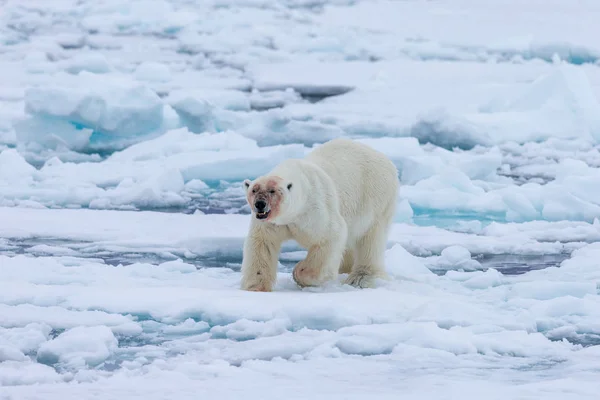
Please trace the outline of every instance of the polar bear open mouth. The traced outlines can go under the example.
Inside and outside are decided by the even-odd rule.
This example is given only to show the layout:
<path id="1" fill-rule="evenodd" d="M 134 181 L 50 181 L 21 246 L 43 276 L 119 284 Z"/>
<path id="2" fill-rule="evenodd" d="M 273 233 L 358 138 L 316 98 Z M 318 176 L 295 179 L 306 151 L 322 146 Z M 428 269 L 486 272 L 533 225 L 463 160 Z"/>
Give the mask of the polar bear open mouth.
<path id="1" fill-rule="evenodd" d="M 269 211 L 261 212 L 257 212 L 256 214 L 256 218 L 259 219 L 265 219 L 269 216 L 270 212 L 270 209 Z"/>

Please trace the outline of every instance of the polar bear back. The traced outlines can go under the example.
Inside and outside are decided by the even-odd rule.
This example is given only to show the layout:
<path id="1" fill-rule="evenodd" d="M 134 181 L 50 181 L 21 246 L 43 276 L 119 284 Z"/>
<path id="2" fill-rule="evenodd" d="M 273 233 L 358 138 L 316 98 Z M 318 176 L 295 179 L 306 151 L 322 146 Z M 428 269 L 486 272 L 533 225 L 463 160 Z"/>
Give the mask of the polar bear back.
<path id="1" fill-rule="evenodd" d="M 393 212 L 397 198 L 399 184 L 398 179 L 398 172 L 394 164 L 382 153 L 360 142 L 342 138 L 332 140 L 318 147 L 307 155 L 306 160 L 319 166 L 334 182 L 338 196 L 341 215 L 348 221 L 350 230 L 359 235 L 376 219 Z"/>

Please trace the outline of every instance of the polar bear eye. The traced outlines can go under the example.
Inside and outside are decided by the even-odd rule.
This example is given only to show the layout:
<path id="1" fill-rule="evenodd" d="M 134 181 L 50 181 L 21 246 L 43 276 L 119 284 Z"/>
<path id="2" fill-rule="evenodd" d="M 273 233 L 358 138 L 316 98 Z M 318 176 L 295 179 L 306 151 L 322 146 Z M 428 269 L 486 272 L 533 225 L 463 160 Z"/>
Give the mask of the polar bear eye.
<path id="1" fill-rule="evenodd" d="M 290 190 L 292 187 L 292 183 L 290 183 L 287 185 L 287 189 Z"/>
<path id="2" fill-rule="evenodd" d="M 275 190 L 273 189 L 272 188 L 269 192 L 271 193 L 269 194 L 275 194 Z"/>

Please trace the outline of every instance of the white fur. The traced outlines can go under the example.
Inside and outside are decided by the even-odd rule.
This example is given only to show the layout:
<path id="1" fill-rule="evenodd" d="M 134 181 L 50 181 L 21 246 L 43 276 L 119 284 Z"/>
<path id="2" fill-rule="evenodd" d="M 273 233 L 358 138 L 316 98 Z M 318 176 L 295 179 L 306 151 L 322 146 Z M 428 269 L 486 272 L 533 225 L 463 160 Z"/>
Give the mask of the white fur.
<path id="1" fill-rule="evenodd" d="M 280 213 L 269 221 L 257 220 L 253 211 L 249 233 L 244 245 L 242 269 L 242 288 L 246 290 L 271 291 L 276 279 L 278 257 L 282 242 L 292 239 L 309 251 L 306 258 L 295 266 L 293 273 L 294 280 L 301 286 L 317 286 L 335 278 L 338 273 L 349 273 L 346 283 L 359 287 L 372 287 L 376 277 L 386 278 L 384 255 L 388 231 L 394 217 L 399 185 L 397 171 L 394 165 L 386 156 L 366 145 L 346 139 L 334 139 L 316 148 L 303 159 L 292 159 L 284 161 L 266 175 L 254 181 L 271 177 L 282 177 L 281 189 L 284 194 L 280 207 Z M 287 189 L 289 182 L 293 186 Z"/>

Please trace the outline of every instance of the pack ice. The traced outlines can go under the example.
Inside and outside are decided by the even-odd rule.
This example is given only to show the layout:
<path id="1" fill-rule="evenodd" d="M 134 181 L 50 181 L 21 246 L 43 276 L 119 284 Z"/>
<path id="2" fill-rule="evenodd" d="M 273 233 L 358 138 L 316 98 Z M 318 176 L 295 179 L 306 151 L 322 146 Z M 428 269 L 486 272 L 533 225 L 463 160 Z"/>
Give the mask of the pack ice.
<path id="1" fill-rule="evenodd" d="M 199 2 L 168 0 L 29 0 L 6 0 L 0 22 L 0 400 L 93 398 L 146 399 L 249 398 L 274 399 L 499 399 L 596 400 L 600 362 L 600 50 L 597 39 L 600 4 L 592 0 L 540 2 L 444 0 L 436 2 L 400 2 L 389 0 L 210 0 Z M 242 249 L 250 217 L 241 182 L 264 174 L 284 159 L 302 157 L 323 142 L 345 136 L 383 151 L 396 165 L 401 185 L 395 221 L 389 233 L 385 263 L 391 279 L 363 291 L 342 284 L 344 275 L 323 287 L 299 289 L 290 273 L 307 252 L 292 241 L 283 245 L 274 293 L 252 293 L 239 290 Z"/>

